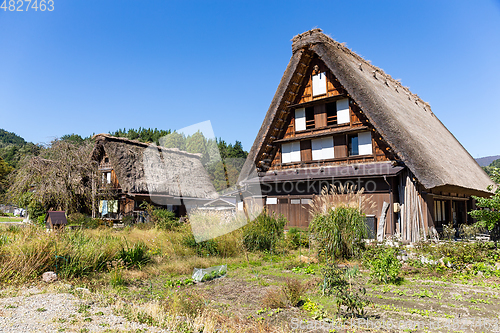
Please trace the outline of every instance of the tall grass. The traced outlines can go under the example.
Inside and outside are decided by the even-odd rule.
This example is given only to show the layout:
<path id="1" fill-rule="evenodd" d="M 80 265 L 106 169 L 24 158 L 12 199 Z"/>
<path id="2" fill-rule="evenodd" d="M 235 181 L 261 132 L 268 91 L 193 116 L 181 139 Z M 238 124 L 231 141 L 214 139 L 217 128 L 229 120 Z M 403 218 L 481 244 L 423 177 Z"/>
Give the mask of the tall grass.
<path id="1" fill-rule="evenodd" d="M 365 216 L 361 211 L 373 205 L 371 198 L 363 195 L 363 189 L 356 191 L 355 187 L 341 187 L 339 188 L 332 186 L 329 191 L 325 186 L 321 195 L 312 199 L 310 212 L 313 216 L 309 229 L 314 236 L 319 252 L 323 257 L 329 261 L 341 258 L 348 258 L 359 255 L 364 244 L 362 240 L 368 236 L 368 229 L 365 220 Z"/>
<path id="2" fill-rule="evenodd" d="M 106 233 L 96 236 L 81 230 L 75 231 L 47 232 L 41 228 L 32 226 L 15 233 L 4 230 L 0 231 L 3 236 L 10 239 L 9 243 L 0 246 L 0 283 L 20 283 L 38 278 L 45 271 L 55 271 L 61 277 L 66 278 L 79 277 L 105 270 L 107 262 L 114 259 L 121 247 L 122 241 L 119 237 Z"/>

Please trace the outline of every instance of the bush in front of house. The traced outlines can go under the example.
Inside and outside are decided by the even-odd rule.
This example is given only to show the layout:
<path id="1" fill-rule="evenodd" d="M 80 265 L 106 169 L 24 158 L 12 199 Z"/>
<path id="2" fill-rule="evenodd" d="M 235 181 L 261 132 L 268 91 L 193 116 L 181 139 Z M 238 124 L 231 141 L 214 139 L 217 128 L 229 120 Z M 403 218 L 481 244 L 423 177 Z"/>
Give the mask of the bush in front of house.
<path id="1" fill-rule="evenodd" d="M 360 255 L 364 247 L 363 239 L 367 237 L 368 233 L 368 229 L 365 220 L 365 216 L 359 209 L 345 205 L 340 205 L 327 210 L 325 213 L 319 213 L 314 216 L 309 227 L 310 231 L 313 235 L 319 253 L 325 260 L 332 261 L 336 259 L 356 257 Z"/>
<path id="2" fill-rule="evenodd" d="M 181 224 L 178 219 L 175 215 L 175 213 L 167 209 L 156 209 L 152 211 L 151 217 L 152 221 L 157 228 L 164 230 L 171 230 L 176 228 L 180 226 Z"/>
<path id="3" fill-rule="evenodd" d="M 243 228 L 243 243 L 246 248 L 251 251 L 274 251 L 279 243 L 284 237 L 284 227 L 287 222 L 286 218 L 281 215 L 277 216 L 274 214 L 270 214 L 265 210 Z"/>
<path id="4" fill-rule="evenodd" d="M 401 280 L 400 276 L 402 264 L 397 258 L 399 252 L 399 248 L 385 247 L 379 247 L 373 257 L 365 261 L 365 265 L 370 268 L 370 276 L 373 281 L 380 283 L 395 283 Z"/>

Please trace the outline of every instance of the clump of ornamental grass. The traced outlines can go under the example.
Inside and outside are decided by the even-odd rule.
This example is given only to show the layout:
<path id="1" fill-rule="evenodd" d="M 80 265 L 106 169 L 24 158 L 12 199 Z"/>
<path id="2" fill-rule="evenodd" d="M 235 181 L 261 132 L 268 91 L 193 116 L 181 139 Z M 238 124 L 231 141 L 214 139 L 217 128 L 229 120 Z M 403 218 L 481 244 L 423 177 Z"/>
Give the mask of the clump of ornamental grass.
<path id="1" fill-rule="evenodd" d="M 321 195 L 314 197 L 310 204 L 310 212 L 313 216 L 309 229 L 313 236 L 316 248 L 321 256 L 328 261 L 332 261 L 336 259 L 354 257 L 359 255 L 364 246 L 363 239 L 368 236 L 368 229 L 363 211 L 374 206 L 371 196 L 364 195 L 364 189 L 357 191 L 355 186 L 345 187 L 339 187 L 331 186 L 329 191 L 327 187 L 323 188 Z"/>

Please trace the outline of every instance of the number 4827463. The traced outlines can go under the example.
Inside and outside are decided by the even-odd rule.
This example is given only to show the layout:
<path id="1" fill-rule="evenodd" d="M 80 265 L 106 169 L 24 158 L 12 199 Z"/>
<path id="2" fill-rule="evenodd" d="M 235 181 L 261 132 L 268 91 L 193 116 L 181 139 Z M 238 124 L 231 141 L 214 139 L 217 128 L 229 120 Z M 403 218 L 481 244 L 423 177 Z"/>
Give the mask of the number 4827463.
<path id="1" fill-rule="evenodd" d="M 1 5 L 0 8 L 6 11 L 36 11 L 40 10 L 41 11 L 54 11 L 54 0 L 39 0 L 41 1 L 35 0 L 4 0 Z"/>

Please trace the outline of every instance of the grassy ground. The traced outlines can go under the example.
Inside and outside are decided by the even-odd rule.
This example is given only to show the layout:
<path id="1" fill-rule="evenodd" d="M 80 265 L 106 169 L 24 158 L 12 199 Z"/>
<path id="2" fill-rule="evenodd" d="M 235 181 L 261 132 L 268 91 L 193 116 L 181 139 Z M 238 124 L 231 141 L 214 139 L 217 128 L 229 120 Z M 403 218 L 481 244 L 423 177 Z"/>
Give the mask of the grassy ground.
<path id="1" fill-rule="evenodd" d="M 278 253 L 246 252 L 241 246 L 241 235 L 235 232 L 217 241 L 218 254 L 186 246 L 184 241 L 190 230 L 169 231 L 132 229 L 116 230 L 106 228 L 48 235 L 45 231 L 9 227 L 0 229 L 1 281 L 4 287 L 4 297 L 16 286 L 39 284 L 40 275 L 46 270 L 55 270 L 64 281 L 74 286 L 90 289 L 90 293 L 74 293 L 79 297 L 104 307 L 133 321 L 181 332 L 214 332 L 218 330 L 233 332 L 328 332 L 334 329 L 361 332 L 389 332 L 388 324 L 392 322 L 393 332 L 462 332 L 495 331 L 482 325 L 490 323 L 498 325 L 500 298 L 500 273 L 492 264 L 499 258 L 495 247 L 481 250 L 486 261 L 480 265 L 476 263 L 461 267 L 457 257 L 470 255 L 468 248 L 448 254 L 451 261 L 456 261 L 453 269 L 441 264 L 424 265 L 411 260 L 404 264 L 401 275 L 404 279 L 398 284 L 376 284 L 370 281 L 369 271 L 358 261 L 344 262 L 343 265 L 360 266 L 360 273 L 353 283 L 366 288 L 365 298 L 370 302 L 363 317 L 351 318 L 343 310 L 338 315 L 334 298 L 323 296 L 320 288 L 322 280 L 321 264 L 305 263 L 315 256 L 313 251 L 306 249 L 283 251 Z M 229 265 L 226 276 L 202 283 L 193 284 L 190 280 L 194 267 L 204 268 L 223 264 Z M 411 250 L 429 257 L 442 251 L 451 251 L 452 244 L 438 248 L 423 247 Z M 299 305 L 293 304 L 283 291 L 294 284 L 297 280 Z M 8 273 L 9 268 L 15 271 L 23 271 L 28 277 Z M 81 268 L 74 258 L 85 264 L 81 267 L 93 267 L 89 272 Z M 28 264 L 38 267 L 27 271 L 22 268 Z M 127 249 L 129 256 L 119 256 L 122 249 Z"/>
<path id="2" fill-rule="evenodd" d="M 0 217 L 0 222 L 20 222 L 24 220 L 24 218 L 10 217 Z"/>

